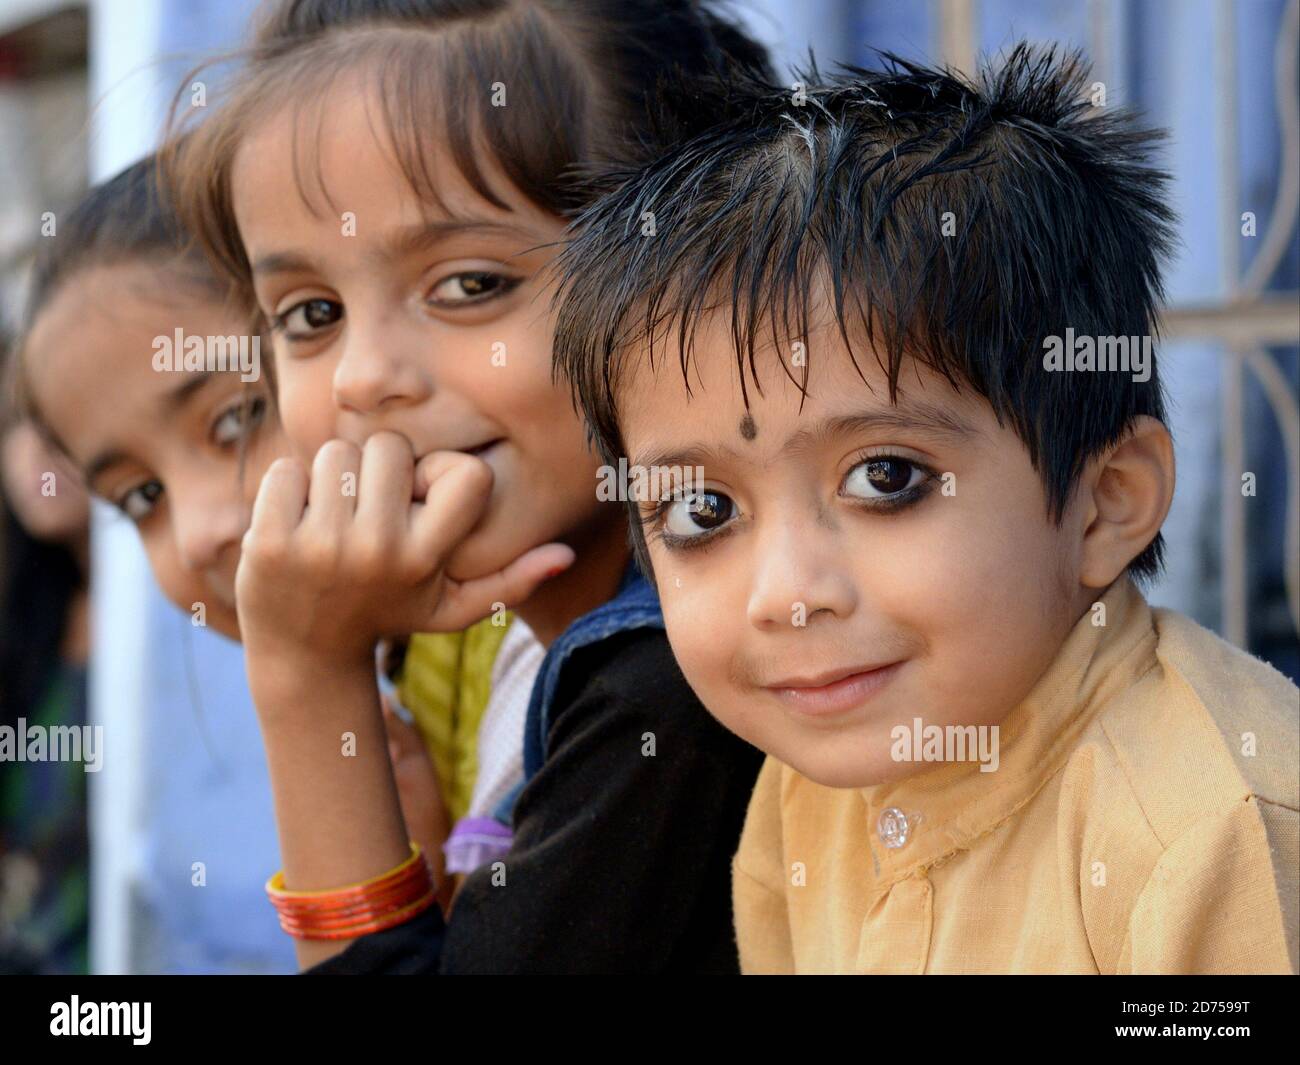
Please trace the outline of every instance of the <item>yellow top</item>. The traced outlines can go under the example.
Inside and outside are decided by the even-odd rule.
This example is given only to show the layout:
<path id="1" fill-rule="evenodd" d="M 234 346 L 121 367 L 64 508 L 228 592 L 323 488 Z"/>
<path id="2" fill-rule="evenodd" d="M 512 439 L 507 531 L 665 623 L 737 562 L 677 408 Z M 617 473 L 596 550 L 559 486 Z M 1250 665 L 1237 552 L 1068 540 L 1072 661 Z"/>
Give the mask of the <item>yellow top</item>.
<path id="1" fill-rule="evenodd" d="M 397 682 L 398 696 L 411 713 L 435 768 L 452 823 L 463 817 L 468 809 L 477 772 L 477 743 L 479 726 L 489 699 L 492 667 L 513 615 L 505 612 L 495 625 L 492 618 L 484 619 L 463 632 L 447 634 L 418 634 L 411 637 Z"/>
<path id="2" fill-rule="evenodd" d="M 1029 697 L 1001 723 L 998 770 L 982 774 L 976 762 L 947 762 L 899 782 L 862 789 L 833 789 L 815 784 L 769 757 L 758 780 L 733 868 L 734 907 L 742 969 L 748 973 L 1213 973 L 1296 972 L 1300 849 L 1299 690 L 1279 673 L 1174 612 L 1153 610 L 1125 578 L 1105 593 L 1106 625 L 1085 614 Z"/>

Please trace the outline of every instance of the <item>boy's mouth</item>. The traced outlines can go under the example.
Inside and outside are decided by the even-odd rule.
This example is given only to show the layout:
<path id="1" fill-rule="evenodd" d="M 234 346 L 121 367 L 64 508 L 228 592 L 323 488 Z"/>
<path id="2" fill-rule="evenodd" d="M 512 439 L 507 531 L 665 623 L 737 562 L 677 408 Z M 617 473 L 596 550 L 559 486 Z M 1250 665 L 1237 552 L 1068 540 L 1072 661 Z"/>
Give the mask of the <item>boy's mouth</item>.
<path id="1" fill-rule="evenodd" d="M 813 676 L 788 678 L 763 686 L 792 709 L 801 714 L 817 717 L 839 714 L 855 708 L 884 688 L 894 677 L 905 661 L 900 661 L 872 667 L 858 666 L 830 671 Z"/>

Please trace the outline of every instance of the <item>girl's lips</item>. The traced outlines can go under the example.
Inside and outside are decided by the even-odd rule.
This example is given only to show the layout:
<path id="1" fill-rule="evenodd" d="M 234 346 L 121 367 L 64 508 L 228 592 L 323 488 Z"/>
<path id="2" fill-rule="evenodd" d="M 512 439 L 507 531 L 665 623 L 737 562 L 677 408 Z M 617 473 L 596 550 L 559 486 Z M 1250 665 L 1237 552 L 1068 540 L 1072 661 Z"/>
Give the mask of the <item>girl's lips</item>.
<path id="1" fill-rule="evenodd" d="M 465 453 L 473 456 L 480 457 L 500 443 L 501 443 L 503 438 L 498 438 L 489 441 L 476 447 L 466 450 Z"/>
<path id="2" fill-rule="evenodd" d="M 798 713 L 815 717 L 828 716 L 845 712 L 858 706 L 873 696 L 889 683 L 904 663 L 900 661 L 884 666 L 854 673 L 821 685 L 771 686 L 767 689 Z"/>
<path id="3" fill-rule="evenodd" d="M 505 442 L 505 438 L 496 438 L 471 448 L 453 449 L 444 449 L 459 451 L 464 454 L 470 455 L 486 461 L 497 446 Z M 412 490 L 412 502 L 423 502 L 427 494 L 428 486 L 423 477 L 417 474 Z M 434 452 L 429 452 L 417 461 L 417 470 L 420 464 Z"/>

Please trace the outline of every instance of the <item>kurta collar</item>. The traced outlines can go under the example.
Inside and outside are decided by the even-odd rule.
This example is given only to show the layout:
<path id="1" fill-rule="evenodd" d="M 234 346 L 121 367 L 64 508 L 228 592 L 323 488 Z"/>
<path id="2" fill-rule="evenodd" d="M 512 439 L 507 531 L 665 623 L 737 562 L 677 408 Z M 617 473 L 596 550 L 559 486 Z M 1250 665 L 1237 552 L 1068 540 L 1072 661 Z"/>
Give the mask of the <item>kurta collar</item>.
<path id="1" fill-rule="evenodd" d="M 1070 632 L 1055 659 L 1025 699 L 999 724 L 999 759 L 997 771 L 982 773 L 977 762 L 944 762 L 900 781 L 859 789 L 868 819 L 870 841 L 882 891 L 916 871 L 967 848 L 1027 803 L 1060 768 L 1096 712 L 1154 664 L 1156 639 L 1150 607 L 1127 576 L 1113 583 L 1099 602 L 1105 607 L 1104 624 L 1095 624 L 1096 606 L 1089 609 Z M 886 846 L 886 839 L 897 840 L 906 838 L 900 846 Z"/>

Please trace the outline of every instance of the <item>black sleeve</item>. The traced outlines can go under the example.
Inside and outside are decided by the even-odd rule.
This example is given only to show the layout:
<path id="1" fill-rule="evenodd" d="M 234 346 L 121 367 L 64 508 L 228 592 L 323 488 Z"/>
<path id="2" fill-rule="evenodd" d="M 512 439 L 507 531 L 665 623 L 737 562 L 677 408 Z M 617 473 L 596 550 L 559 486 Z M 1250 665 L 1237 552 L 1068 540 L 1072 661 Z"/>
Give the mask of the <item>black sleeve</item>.
<path id="1" fill-rule="evenodd" d="M 516 810 L 513 849 L 499 862 L 471 873 L 457 898 L 449 924 L 426 934 L 424 971 L 476 973 L 579 973 L 738 972 L 730 902 L 730 865 L 762 755 L 719 726 L 696 699 L 680 673 L 662 630 L 639 628 L 573 653 L 556 690 L 544 765 L 520 795 Z M 415 923 L 365 938 L 311 972 L 414 971 L 411 940 L 417 934 Z"/>
<path id="2" fill-rule="evenodd" d="M 303 975 L 353 975 L 371 973 L 394 975 L 434 974 L 438 972 L 442 943 L 446 927 L 439 907 L 435 904 L 416 918 L 393 928 L 359 938 L 341 953 L 303 971 Z"/>

